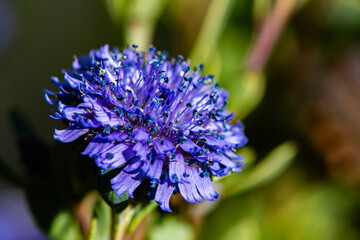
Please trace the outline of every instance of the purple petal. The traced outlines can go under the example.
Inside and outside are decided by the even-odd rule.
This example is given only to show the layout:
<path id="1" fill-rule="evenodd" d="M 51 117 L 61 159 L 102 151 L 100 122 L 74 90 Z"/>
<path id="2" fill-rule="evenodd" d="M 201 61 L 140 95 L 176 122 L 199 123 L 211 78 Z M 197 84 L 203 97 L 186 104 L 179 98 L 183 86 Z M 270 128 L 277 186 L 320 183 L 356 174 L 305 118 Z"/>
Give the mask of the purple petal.
<path id="1" fill-rule="evenodd" d="M 200 149 L 201 151 L 201 147 L 200 147 L 193 142 L 193 141 L 189 139 L 190 140 L 188 140 L 184 143 L 180 144 L 180 147 L 186 152 L 194 154 L 195 153 L 199 151 Z"/>
<path id="2" fill-rule="evenodd" d="M 174 159 L 170 159 L 169 162 L 169 177 L 171 182 L 174 183 L 179 182 L 177 181 L 182 181 L 184 173 L 185 173 L 185 164 L 183 155 L 179 152 L 177 152 Z M 186 179 L 185 179 L 186 181 L 188 180 Z"/>
<path id="3" fill-rule="evenodd" d="M 185 166 L 186 172 L 186 173 L 190 181 L 188 183 L 186 182 L 181 182 L 178 184 L 181 195 L 183 196 L 185 200 L 191 203 L 202 202 L 203 200 L 199 194 L 197 189 L 195 185 L 195 177 L 192 175 L 194 174 L 193 172 L 188 165 Z"/>
<path id="4" fill-rule="evenodd" d="M 231 168 L 235 168 L 239 167 L 239 163 L 233 161 L 228 158 L 222 154 L 220 153 L 221 154 L 212 153 L 208 153 L 206 156 L 211 158 L 214 161 L 220 162 L 222 164 L 226 166 Z"/>
<path id="5" fill-rule="evenodd" d="M 128 136 L 129 135 L 125 132 L 114 132 L 110 133 L 111 134 L 105 136 L 104 138 L 111 142 L 113 141 L 120 142 L 124 141 Z"/>
<path id="6" fill-rule="evenodd" d="M 191 168 L 190 170 L 192 171 L 194 179 L 195 179 L 196 188 L 203 198 L 209 201 L 213 201 L 217 199 L 219 196 L 219 194 L 215 192 L 215 191 L 213 188 L 210 177 L 205 176 L 204 173 L 201 177 L 202 170 L 201 170 L 198 168 Z"/>
<path id="7" fill-rule="evenodd" d="M 146 144 L 144 144 L 140 142 L 138 142 L 138 144 L 137 142 L 133 148 L 133 150 L 136 156 L 137 156 L 142 160 L 147 160 L 147 155 L 149 152 L 149 146 Z"/>
<path id="8" fill-rule="evenodd" d="M 123 155 L 123 151 L 130 147 L 129 146 L 125 144 L 117 144 L 110 148 L 109 148 L 96 158 L 95 163 L 100 167 L 104 169 L 115 168 L 117 168 L 121 166 L 131 159 L 126 159 Z"/>
<path id="9" fill-rule="evenodd" d="M 155 150 L 158 154 L 167 156 L 171 154 L 174 151 L 175 147 L 171 141 L 167 138 L 165 137 L 161 137 L 163 138 L 157 138 L 153 140 L 154 148 Z"/>
<path id="10" fill-rule="evenodd" d="M 62 117 L 65 118 L 70 121 L 75 121 L 77 115 L 82 115 L 87 113 L 87 111 L 86 110 L 82 108 L 72 107 L 64 107 L 62 113 Z"/>
<path id="11" fill-rule="evenodd" d="M 46 92 L 45 97 L 46 100 L 49 104 L 54 105 L 58 104 L 59 100 L 53 100 L 50 98 L 48 92 L 47 94 Z"/>
<path id="12" fill-rule="evenodd" d="M 64 78 L 68 84 L 69 84 L 71 88 L 79 90 L 80 88 L 80 86 L 83 82 L 81 80 L 71 76 L 70 75 L 68 72 L 63 72 L 64 76 Z"/>
<path id="13" fill-rule="evenodd" d="M 147 141 L 149 137 L 149 135 L 146 130 L 140 127 L 135 126 L 133 130 L 133 134 L 132 139 L 136 141 Z"/>
<path id="14" fill-rule="evenodd" d="M 245 158 L 241 156 L 240 156 L 235 153 L 231 151 L 226 151 L 225 154 L 227 157 L 238 160 L 242 160 Z"/>
<path id="15" fill-rule="evenodd" d="M 71 126 L 66 129 L 60 130 L 55 129 L 54 139 L 65 143 L 71 142 L 77 139 L 89 131 L 89 129 L 83 128 L 80 129 L 75 126 Z"/>
<path id="16" fill-rule="evenodd" d="M 159 204 L 161 209 L 165 211 L 172 212 L 169 205 L 170 198 L 173 193 L 174 189 L 174 185 L 173 187 L 169 182 L 165 181 L 164 183 L 161 183 L 158 185 L 155 197 L 155 201 Z"/>
<path id="17" fill-rule="evenodd" d="M 133 193 L 145 178 L 145 173 L 148 169 L 149 165 L 148 162 L 144 161 L 132 160 L 120 173 L 111 180 L 112 186 L 114 190 L 115 190 L 117 195 L 121 195 L 122 194 L 126 191 L 128 190 L 128 193 L 131 198 L 133 198 Z"/>
<path id="18" fill-rule="evenodd" d="M 154 179 L 159 180 L 161 176 L 164 161 L 165 160 L 156 158 L 152 161 L 154 162 L 151 164 L 147 173 L 147 175 L 150 179 Z"/>

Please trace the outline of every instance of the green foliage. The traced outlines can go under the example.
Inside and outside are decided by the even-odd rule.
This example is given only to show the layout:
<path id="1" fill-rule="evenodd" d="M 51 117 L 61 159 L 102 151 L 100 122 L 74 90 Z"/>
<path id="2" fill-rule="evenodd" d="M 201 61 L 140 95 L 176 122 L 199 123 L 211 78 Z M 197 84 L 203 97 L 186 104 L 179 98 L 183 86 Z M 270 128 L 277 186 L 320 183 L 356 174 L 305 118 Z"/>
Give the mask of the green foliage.
<path id="1" fill-rule="evenodd" d="M 110 239 L 111 234 L 112 210 L 110 206 L 103 200 L 99 199 L 94 208 L 94 214 L 91 225 L 91 230 L 89 236 L 89 240 L 105 240 Z"/>
<path id="2" fill-rule="evenodd" d="M 71 240 L 75 240 L 82 239 L 82 235 L 80 231 L 76 221 L 69 211 L 61 211 L 53 218 L 50 230 L 49 230 L 48 234 L 51 239 L 58 240 L 64 239 Z"/>
<path id="3" fill-rule="evenodd" d="M 102 196 L 107 203 L 113 208 L 120 212 L 128 206 L 129 201 L 129 197 L 127 192 L 126 192 L 119 196 L 115 192 L 112 188 L 111 185 L 111 179 L 115 177 L 120 171 L 119 169 L 114 169 L 116 170 L 110 170 L 108 171 L 103 174 L 99 174 L 98 179 L 98 188 L 100 191 L 101 196 Z"/>
<path id="4" fill-rule="evenodd" d="M 296 144 L 293 142 L 289 141 L 284 143 L 277 147 L 271 152 L 262 160 L 256 165 L 252 168 L 241 174 L 237 174 L 230 177 L 224 178 L 222 182 L 225 188 L 224 196 L 231 196 L 242 192 L 248 190 L 253 189 L 257 187 L 267 183 L 277 177 L 284 172 L 284 171 L 290 164 L 296 155 L 298 151 Z"/>
<path id="5" fill-rule="evenodd" d="M 185 239 L 187 240 L 194 239 L 195 233 L 194 235 L 194 230 L 190 223 L 183 221 L 180 220 L 173 216 L 168 216 L 161 220 L 162 221 L 155 225 L 153 227 L 149 233 L 149 240 L 174 240 Z"/>

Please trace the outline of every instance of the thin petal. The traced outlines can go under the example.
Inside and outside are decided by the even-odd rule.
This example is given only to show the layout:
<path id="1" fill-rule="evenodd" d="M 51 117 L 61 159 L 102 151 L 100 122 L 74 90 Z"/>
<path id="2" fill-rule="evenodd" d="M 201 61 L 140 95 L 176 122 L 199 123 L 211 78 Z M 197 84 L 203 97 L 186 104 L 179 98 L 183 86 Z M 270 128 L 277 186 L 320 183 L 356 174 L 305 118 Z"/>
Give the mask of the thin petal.
<path id="1" fill-rule="evenodd" d="M 170 184 L 169 182 L 165 181 L 165 182 L 158 185 L 155 197 L 155 201 L 159 204 L 161 209 L 168 212 L 172 212 L 170 208 L 169 203 L 171 196 L 173 193 L 175 187 Z"/>
<path id="2" fill-rule="evenodd" d="M 182 181 L 183 176 L 185 172 L 185 164 L 183 155 L 179 152 L 177 152 L 174 159 L 170 159 L 169 162 L 169 177 L 171 182 L 174 183 L 179 182 L 177 181 Z"/>
<path id="3" fill-rule="evenodd" d="M 178 184 L 181 195 L 185 198 L 184 199 L 187 201 L 191 203 L 200 202 L 204 201 L 203 200 L 201 196 L 199 194 L 195 184 L 195 179 L 196 179 L 193 172 L 187 164 L 185 167 L 186 175 L 189 179 L 189 182 L 182 182 Z"/>
<path id="4" fill-rule="evenodd" d="M 132 139 L 136 141 L 147 141 L 149 137 L 149 133 L 144 129 L 140 127 L 135 126 L 133 130 Z"/>
<path id="5" fill-rule="evenodd" d="M 171 141 L 168 138 L 164 137 L 162 138 L 158 138 L 153 140 L 154 148 L 157 153 L 161 155 L 169 156 L 170 154 L 174 152 L 175 148 L 175 147 Z"/>
<path id="6" fill-rule="evenodd" d="M 155 158 L 152 162 L 147 173 L 147 175 L 150 179 L 154 179 L 159 180 L 161 176 L 164 161 L 161 159 Z"/>
<path id="7" fill-rule="evenodd" d="M 219 194 L 215 192 L 215 191 L 211 182 L 211 179 L 203 174 L 201 175 L 202 172 L 203 171 L 198 168 L 192 168 L 191 170 L 195 179 L 196 187 L 198 191 L 204 199 L 209 200 L 207 201 L 212 201 L 216 200 L 219 196 Z"/>
<path id="8" fill-rule="evenodd" d="M 77 139 L 89 131 L 89 129 L 84 128 L 80 128 L 80 129 L 75 126 L 71 126 L 66 129 L 60 130 L 55 129 L 54 139 L 65 143 L 71 142 Z"/>
<path id="9" fill-rule="evenodd" d="M 194 141 L 188 140 L 184 143 L 180 144 L 180 147 L 186 152 L 194 154 L 195 153 L 201 150 L 201 147 L 200 147 L 193 142 Z"/>

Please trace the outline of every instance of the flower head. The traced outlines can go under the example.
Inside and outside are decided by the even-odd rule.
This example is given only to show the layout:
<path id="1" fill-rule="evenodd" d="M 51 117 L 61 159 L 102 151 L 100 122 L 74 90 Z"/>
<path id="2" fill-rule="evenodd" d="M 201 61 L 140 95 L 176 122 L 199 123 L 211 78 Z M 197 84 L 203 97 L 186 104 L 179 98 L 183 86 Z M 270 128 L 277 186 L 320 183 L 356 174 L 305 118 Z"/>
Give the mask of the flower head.
<path id="1" fill-rule="evenodd" d="M 192 203 L 217 199 L 219 195 L 214 191 L 211 180 L 213 176 L 219 177 L 227 175 L 230 171 L 239 172 L 244 164 L 241 158 L 232 151 L 236 148 L 244 146 L 247 142 L 242 123 L 231 124 L 227 122 L 234 117 L 226 109 L 228 93 L 213 82 L 213 75 L 201 75 L 202 65 L 192 71 L 188 63 L 180 56 L 176 59 L 168 60 L 168 54 L 150 47 L 148 53 L 138 51 L 135 45 L 122 51 L 116 49 L 110 50 L 107 44 L 98 50 L 91 50 L 89 55 L 74 60 L 71 71 L 63 71 L 65 82 L 60 81 L 55 77 L 51 79 L 61 90 L 55 93 L 47 90 L 45 95 L 48 103 L 58 105 L 58 112 L 53 113 L 52 118 L 67 120 L 69 127 L 63 130 L 55 130 L 54 139 L 63 142 L 71 142 L 79 138 L 90 141 L 82 154 L 94 159 L 97 166 L 103 170 L 121 168 L 120 173 L 111 180 L 112 187 L 119 196 L 127 191 L 131 198 L 135 190 L 141 183 L 147 184 L 148 196 L 156 201 L 164 211 L 170 211 L 169 200 L 173 193 L 179 192 L 185 200 Z"/>

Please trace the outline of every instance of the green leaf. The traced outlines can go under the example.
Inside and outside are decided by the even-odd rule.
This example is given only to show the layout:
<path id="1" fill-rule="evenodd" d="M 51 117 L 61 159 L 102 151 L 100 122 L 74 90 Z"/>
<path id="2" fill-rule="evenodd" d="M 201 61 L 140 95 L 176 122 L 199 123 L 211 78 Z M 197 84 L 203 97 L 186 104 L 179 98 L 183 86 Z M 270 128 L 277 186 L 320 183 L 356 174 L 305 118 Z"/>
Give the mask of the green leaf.
<path id="1" fill-rule="evenodd" d="M 154 201 L 152 201 L 142 206 L 135 214 L 130 224 L 129 228 L 129 232 L 130 234 L 135 231 L 138 226 L 144 218 L 151 214 L 158 206 L 158 204 Z"/>
<path id="2" fill-rule="evenodd" d="M 246 72 L 246 73 L 235 76 L 232 86 L 229 89 L 230 94 L 229 103 L 229 110 L 236 113 L 237 116 L 241 119 L 243 119 L 257 107 L 263 98 L 265 93 L 266 85 L 266 78 L 263 73 L 255 72 Z"/>
<path id="3" fill-rule="evenodd" d="M 111 217 L 112 212 L 111 208 L 104 200 L 100 199 L 96 204 L 94 210 L 94 214 L 91 225 L 91 229 L 89 237 L 89 240 L 106 240 L 110 239 L 111 235 L 111 227 L 112 215 Z"/>
<path id="4" fill-rule="evenodd" d="M 181 221 L 172 216 L 170 217 L 166 217 L 159 223 L 152 226 L 152 231 L 149 231 L 149 239 L 152 240 L 180 240 L 178 239 L 185 240 L 194 239 L 194 230 L 192 226 L 187 222 L 183 221 Z"/>
<path id="5" fill-rule="evenodd" d="M 57 214 L 52 223 L 48 234 L 51 239 L 58 240 L 75 240 L 82 239 L 83 237 L 81 233 L 80 229 L 76 221 L 72 215 L 69 211 L 62 211 Z"/>
<path id="6" fill-rule="evenodd" d="M 233 175 L 233 176 L 228 178 L 224 178 L 222 182 L 225 188 L 222 198 L 225 198 L 265 184 L 272 180 L 281 174 L 290 164 L 298 152 L 298 148 L 296 144 L 292 141 L 288 141 L 283 143 L 270 152 L 263 160 L 252 169 L 240 174 Z"/>
<path id="7" fill-rule="evenodd" d="M 205 64 L 207 64 L 220 37 L 227 22 L 230 13 L 234 4 L 235 0 L 212 0 L 210 4 L 209 8 L 194 45 L 192 51 L 190 55 L 190 59 L 195 63 L 202 62 Z"/>
<path id="8" fill-rule="evenodd" d="M 113 208 L 118 212 L 120 212 L 125 209 L 128 205 L 129 203 L 129 199 L 128 192 L 126 192 L 119 196 L 115 192 L 112 188 L 111 183 L 111 179 L 113 178 L 119 173 L 120 169 L 113 169 L 115 170 L 110 170 L 106 172 L 103 174 L 99 174 L 98 179 L 98 189 L 101 195 L 106 202 Z"/>

